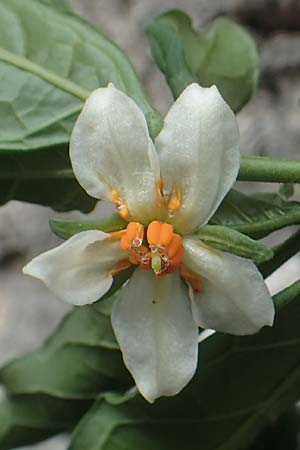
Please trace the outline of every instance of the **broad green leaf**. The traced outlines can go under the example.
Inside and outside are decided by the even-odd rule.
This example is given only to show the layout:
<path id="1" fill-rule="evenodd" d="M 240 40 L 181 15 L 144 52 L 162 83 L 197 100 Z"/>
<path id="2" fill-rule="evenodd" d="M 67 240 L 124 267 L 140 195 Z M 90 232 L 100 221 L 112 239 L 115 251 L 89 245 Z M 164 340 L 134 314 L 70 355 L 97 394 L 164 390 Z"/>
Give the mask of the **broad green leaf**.
<path id="1" fill-rule="evenodd" d="M 294 185 L 291 183 L 284 183 L 286 184 L 282 184 L 279 189 L 279 194 L 283 199 L 287 200 L 291 198 L 294 194 Z"/>
<path id="2" fill-rule="evenodd" d="M 175 98 L 181 93 L 186 86 L 192 82 L 197 82 L 204 87 L 216 84 L 225 100 L 236 113 L 249 101 L 255 91 L 257 85 L 259 72 L 259 58 L 254 40 L 244 28 L 225 18 L 218 18 L 205 31 L 197 32 L 193 29 L 190 17 L 179 10 L 175 10 L 163 14 L 155 19 L 146 30 L 154 59 L 164 74 Z"/>
<path id="3" fill-rule="evenodd" d="M 296 405 L 288 410 L 268 427 L 259 437 L 249 449 L 250 450 L 299 450 L 298 440 L 299 442 L 300 419 L 299 408 Z"/>
<path id="4" fill-rule="evenodd" d="M 0 402 L 0 446 L 1 450 L 9 450 L 20 446 L 29 445 L 50 437 L 53 435 L 73 427 L 89 407 L 91 402 L 86 400 L 79 400 L 68 401 L 43 395 L 37 395 L 12 396 L 4 399 Z"/>
<path id="5" fill-rule="evenodd" d="M 231 190 L 209 223 L 229 227 L 254 238 L 261 238 L 279 229 L 296 224 L 300 224 L 300 203 L 293 201 L 288 201 L 284 199 L 278 194 L 274 193 L 266 194 L 259 194 L 248 196 L 237 191 Z"/>
<path id="6" fill-rule="evenodd" d="M 262 263 L 269 260 L 273 257 L 273 253 L 272 249 L 250 238 L 249 237 L 230 228 L 218 225 L 207 225 L 199 229 L 196 233 L 200 240 L 204 242 L 205 244 L 226 252 L 230 252 L 245 258 L 252 259 L 258 264 Z"/>
<path id="7" fill-rule="evenodd" d="M 57 8 L 62 9 L 66 11 L 72 12 L 71 0 L 38 0 L 41 2 L 54 7 Z"/>
<path id="8" fill-rule="evenodd" d="M 236 337 L 217 333 L 202 343 L 197 373 L 190 384 L 178 396 L 157 400 L 154 405 L 150 405 L 139 396 L 124 403 L 115 404 L 106 396 L 101 396 L 81 421 L 75 431 L 69 450 L 153 450 L 183 450 L 240 450 L 248 447 L 262 429 L 273 422 L 279 414 L 300 397 L 300 330 L 299 326 L 300 306 L 300 282 L 297 282 L 274 299 L 278 305 L 275 327 L 267 327 L 254 336 Z M 284 303 L 285 307 L 278 308 Z"/>
<path id="9" fill-rule="evenodd" d="M 274 248 L 274 256 L 271 260 L 259 265 L 259 269 L 262 274 L 265 278 L 267 277 L 280 267 L 287 261 L 295 255 L 300 251 L 300 229 L 278 246 Z"/>
<path id="10" fill-rule="evenodd" d="M 69 158 L 67 146 L 59 146 L 55 148 L 38 151 L 14 152 L 10 152 L 4 155 L 0 153 L 0 205 L 12 200 L 24 201 L 49 206 L 58 211 L 65 211 L 79 209 L 84 212 L 88 212 L 92 210 L 96 204 L 96 200 L 88 195 L 81 187 L 74 177 Z"/>
<path id="11" fill-rule="evenodd" d="M 113 333 L 110 321 L 111 298 L 102 303 L 76 308 L 70 313 L 42 348 L 30 354 L 20 357 L 3 367 L 0 371 L 0 382 L 4 384 L 9 391 L 14 394 L 43 394 L 65 399 L 83 399 L 92 398 L 106 390 L 126 388 L 132 384 L 131 378 L 125 367 Z"/>
<path id="12" fill-rule="evenodd" d="M 0 0 L 0 118 L 1 122 L 0 143 L 0 204 L 12 198 L 49 205 L 61 210 L 74 209 L 90 210 L 93 203 L 74 180 L 68 156 L 68 144 L 72 128 L 85 100 L 91 91 L 110 82 L 133 98 L 151 122 L 157 124 L 154 119 L 159 116 L 148 103 L 132 66 L 126 55 L 104 35 L 75 15 L 64 12 L 37 0 Z"/>
<path id="13" fill-rule="evenodd" d="M 53 232 L 59 237 L 63 239 L 68 239 L 74 235 L 80 232 L 90 230 L 98 230 L 108 232 L 118 231 L 126 228 L 127 222 L 122 219 L 118 214 L 113 214 L 110 218 L 99 221 L 86 221 L 82 222 L 74 221 L 67 221 L 54 219 L 49 221 L 50 226 Z"/>

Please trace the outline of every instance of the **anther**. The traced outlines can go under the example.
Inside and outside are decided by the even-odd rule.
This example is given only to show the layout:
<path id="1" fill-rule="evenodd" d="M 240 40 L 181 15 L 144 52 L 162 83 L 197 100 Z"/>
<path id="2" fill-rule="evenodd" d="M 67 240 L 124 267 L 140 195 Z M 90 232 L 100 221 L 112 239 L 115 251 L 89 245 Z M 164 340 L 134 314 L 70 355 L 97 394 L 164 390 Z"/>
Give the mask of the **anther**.
<path id="1" fill-rule="evenodd" d="M 143 225 L 137 222 L 130 222 L 127 226 L 125 232 L 125 234 L 121 237 L 120 244 L 120 245 L 123 250 L 127 250 L 139 248 L 142 244 L 144 235 L 144 229 Z"/>
<path id="2" fill-rule="evenodd" d="M 169 197 L 168 205 L 167 205 L 169 217 L 174 217 L 176 211 L 180 208 L 181 204 L 181 190 L 178 184 L 174 184 L 172 191 Z"/>
<path id="3" fill-rule="evenodd" d="M 129 212 L 128 208 L 126 204 L 121 198 L 116 190 L 112 190 L 111 192 L 111 196 L 112 200 L 116 206 L 118 210 L 118 212 L 121 217 L 121 218 L 125 219 L 129 216 Z"/>

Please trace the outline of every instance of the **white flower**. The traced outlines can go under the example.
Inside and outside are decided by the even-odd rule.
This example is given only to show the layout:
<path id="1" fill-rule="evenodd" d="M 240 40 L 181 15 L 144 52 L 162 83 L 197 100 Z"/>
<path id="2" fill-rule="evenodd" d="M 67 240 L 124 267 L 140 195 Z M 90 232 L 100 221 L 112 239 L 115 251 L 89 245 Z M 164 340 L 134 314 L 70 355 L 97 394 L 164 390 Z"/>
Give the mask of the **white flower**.
<path id="1" fill-rule="evenodd" d="M 128 221 L 128 227 L 121 232 L 109 234 L 94 230 L 79 233 L 60 246 L 37 257 L 24 268 L 24 272 L 42 280 L 55 293 L 65 301 L 75 305 L 89 304 L 97 300 L 109 290 L 114 275 L 131 263 L 137 266 L 132 278 L 121 290 L 112 315 L 112 324 L 127 367 L 132 374 L 142 395 L 150 402 L 163 395 L 168 396 L 178 393 L 191 379 L 196 369 L 198 346 L 198 326 L 240 335 L 255 333 L 264 325 L 272 325 L 274 316 L 273 303 L 262 277 L 252 261 L 207 247 L 192 235 L 193 231 L 207 223 L 236 179 L 239 167 L 239 136 L 235 117 L 215 87 L 205 88 L 193 84 L 187 87 L 171 108 L 165 119 L 163 128 L 153 144 L 149 136 L 144 115 L 132 99 L 112 86 L 95 90 L 86 102 L 72 133 L 70 153 L 75 175 L 82 186 L 93 197 L 113 201 L 118 208 L 120 215 Z"/>

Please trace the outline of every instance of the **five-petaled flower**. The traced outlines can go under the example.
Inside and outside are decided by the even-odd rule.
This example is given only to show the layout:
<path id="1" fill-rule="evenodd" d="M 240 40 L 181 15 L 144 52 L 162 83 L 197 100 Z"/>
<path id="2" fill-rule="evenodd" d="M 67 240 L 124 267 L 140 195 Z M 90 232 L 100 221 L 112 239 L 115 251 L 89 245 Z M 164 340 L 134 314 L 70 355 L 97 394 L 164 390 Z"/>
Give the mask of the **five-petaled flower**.
<path id="1" fill-rule="evenodd" d="M 198 346 L 198 327 L 209 328 L 232 334 L 253 334 L 265 325 L 272 325 L 274 316 L 273 303 L 261 275 L 252 261 L 207 247 L 196 237 L 195 230 L 207 223 L 236 179 L 239 167 L 239 133 L 234 115 L 215 87 L 205 88 L 192 84 L 186 88 L 170 109 L 165 119 L 163 128 L 153 143 L 149 135 L 144 115 L 133 100 L 111 85 L 95 90 L 88 99 L 76 123 L 71 137 L 70 154 L 74 172 L 80 184 L 92 197 L 114 201 L 120 214 L 128 223 L 125 230 L 115 233 L 105 233 L 98 230 L 84 231 L 74 236 L 60 246 L 37 257 L 24 268 L 24 272 L 42 280 L 58 296 L 75 306 L 94 303 L 109 290 L 115 274 L 132 264 L 136 266 L 133 276 L 121 290 L 113 308 L 112 325 L 126 364 L 143 396 L 151 402 L 161 395 L 169 396 L 178 393 L 189 381 L 196 370 Z"/>

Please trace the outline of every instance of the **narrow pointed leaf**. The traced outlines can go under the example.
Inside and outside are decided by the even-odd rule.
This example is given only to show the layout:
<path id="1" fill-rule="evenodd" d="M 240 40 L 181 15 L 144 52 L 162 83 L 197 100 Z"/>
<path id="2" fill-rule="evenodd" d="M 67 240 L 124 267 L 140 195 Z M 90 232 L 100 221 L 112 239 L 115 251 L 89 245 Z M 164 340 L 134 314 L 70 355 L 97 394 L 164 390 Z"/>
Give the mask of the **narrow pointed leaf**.
<path id="1" fill-rule="evenodd" d="M 277 230 L 291 225 L 300 224 L 300 203 L 295 201 L 290 201 L 283 198 L 279 194 L 273 193 L 266 193 L 249 196 L 234 190 L 231 190 L 209 223 L 213 224 L 226 226 L 257 239 L 262 238 Z"/>
<path id="2" fill-rule="evenodd" d="M 105 232 L 109 232 L 118 231 L 126 228 L 127 222 L 122 219 L 118 214 L 113 214 L 110 218 L 99 221 L 87 221 L 81 222 L 77 221 L 51 220 L 49 222 L 51 228 L 54 233 L 59 237 L 63 239 L 68 239 L 74 235 L 80 232 L 90 230 L 99 230 Z"/>
<path id="3" fill-rule="evenodd" d="M 254 260 L 258 264 L 262 263 L 269 260 L 273 257 L 273 253 L 272 249 L 260 243 L 237 231 L 227 227 L 216 225 L 208 225 L 201 228 L 196 234 L 199 238 L 202 241 L 207 245 L 223 251 L 235 254 L 242 257 Z"/>

